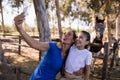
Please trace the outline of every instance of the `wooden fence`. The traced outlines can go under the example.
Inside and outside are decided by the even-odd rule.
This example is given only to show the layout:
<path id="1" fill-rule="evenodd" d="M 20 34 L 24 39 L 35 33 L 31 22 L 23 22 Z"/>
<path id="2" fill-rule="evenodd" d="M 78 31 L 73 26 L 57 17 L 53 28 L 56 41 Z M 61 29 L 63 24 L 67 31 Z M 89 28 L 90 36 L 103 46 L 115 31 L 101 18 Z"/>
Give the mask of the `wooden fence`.
<path id="1" fill-rule="evenodd" d="M 105 42 L 104 45 L 103 49 L 104 47 L 104 56 L 103 61 L 102 74 L 102 80 L 109 80 L 108 71 L 108 63 L 109 59 L 108 58 L 110 51 L 109 47 L 110 48 L 109 42 Z M 17 66 L 16 71 L 17 80 L 22 80 L 20 75 L 23 74 L 27 75 L 31 75 L 31 72 L 27 70 L 20 67 L 18 67 Z M 23 37 L 19 36 L 19 40 L 18 49 L 18 54 L 21 55 L 21 50 L 22 44 L 21 46 L 22 42 L 22 40 L 21 42 L 22 38 Z M 111 69 L 113 67 L 115 58 L 115 53 L 113 57 L 114 58 L 112 58 L 110 66 L 111 66 Z M 61 41 L 58 39 L 54 39 L 51 41 Z M 39 37 L 34 36 L 31 37 L 39 39 L 37 38 Z M 41 52 L 39 56 L 40 58 L 38 59 L 41 59 Z M 115 49 L 114 52 L 117 52 Z"/>

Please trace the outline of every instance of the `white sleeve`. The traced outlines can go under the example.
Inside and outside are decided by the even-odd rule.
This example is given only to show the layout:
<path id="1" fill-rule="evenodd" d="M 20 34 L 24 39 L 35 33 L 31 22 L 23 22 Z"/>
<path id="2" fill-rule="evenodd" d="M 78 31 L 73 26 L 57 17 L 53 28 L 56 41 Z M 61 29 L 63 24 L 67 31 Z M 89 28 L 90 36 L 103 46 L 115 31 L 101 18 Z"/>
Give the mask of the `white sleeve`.
<path id="1" fill-rule="evenodd" d="M 76 48 L 75 44 L 74 44 L 70 47 L 70 51 L 71 51 L 75 48 Z"/>
<path id="2" fill-rule="evenodd" d="M 90 65 L 92 61 L 92 54 L 93 53 L 89 52 L 86 59 L 85 64 L 86 65 Z"/>

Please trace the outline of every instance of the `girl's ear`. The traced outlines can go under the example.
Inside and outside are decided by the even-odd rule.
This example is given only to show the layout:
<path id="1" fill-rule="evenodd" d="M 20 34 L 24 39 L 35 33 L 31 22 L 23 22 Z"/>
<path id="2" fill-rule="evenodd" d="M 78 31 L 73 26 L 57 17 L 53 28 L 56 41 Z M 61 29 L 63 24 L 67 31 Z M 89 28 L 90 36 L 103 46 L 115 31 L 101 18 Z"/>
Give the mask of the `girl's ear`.
<path id="1" fill-rule="evenodd" d="M 90 42 L 91 41 L 86 41 L 86 45 L 88 45 Z"/>
<path id="2" fill-rule="evenodd" d="M 77 39 L 73 39 L 73 42 L 77 41 L 75 40 Z"/>
<path id="3" fill-rule="evenodd" d="M 71 41 L 74 43 L 75 43 L 75 40 Z"/>

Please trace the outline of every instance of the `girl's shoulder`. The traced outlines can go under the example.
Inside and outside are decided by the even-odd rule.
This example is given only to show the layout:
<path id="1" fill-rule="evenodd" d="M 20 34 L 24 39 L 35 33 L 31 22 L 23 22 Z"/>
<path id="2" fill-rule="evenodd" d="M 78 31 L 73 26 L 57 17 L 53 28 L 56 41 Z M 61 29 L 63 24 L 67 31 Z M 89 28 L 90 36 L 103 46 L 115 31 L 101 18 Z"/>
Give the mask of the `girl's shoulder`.
<path id="1" fill-rule="evenodd" d="M 92 55 L 92 52 L 87 49 L 85 49 L 86 53 L 90 55 Z"/>
<path id="2" fill-rule="evenodd" d="M 73 49 L 78 48 L 74 45 L 76 44 L 73 44 L 70 49 Z"/>
<path id="3" fill-rule="evenodd" d="M 52 50 L 57 49 L 62 49 L 60 48 L 59 47 L 56 42 L 49 42 L 49 49 L 54 49 Z"/>
<path id="4" fill-rule="evenodd" d="M 48 42 L 50 47 L 57 45 L 56 44 L 56 42 Z"/>

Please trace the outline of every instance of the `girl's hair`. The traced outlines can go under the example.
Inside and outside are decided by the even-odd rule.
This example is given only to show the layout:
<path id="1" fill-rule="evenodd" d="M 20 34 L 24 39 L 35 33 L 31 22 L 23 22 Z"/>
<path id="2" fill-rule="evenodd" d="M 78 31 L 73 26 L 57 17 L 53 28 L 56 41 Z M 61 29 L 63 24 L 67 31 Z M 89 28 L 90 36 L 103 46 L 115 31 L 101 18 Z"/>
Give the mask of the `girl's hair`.
<path id="1" fill-rule="evenodd" d="M 89 32 L 85 31 L 81 31 L 86 37 L 86 41 L 89 41 L 90 44 L 90 37 L 91 39 Z M 86 50 L 88 48 L 89 44 L 85 46 Z"/>
<path id="2" fill-rule="evenodd" d="M 73 32 L 73 39 L 75 40 L 77 38 L 76 31 L 71 29 L 72 28 L 67 28 L 63 31 L 69 30 Z"/>
<path id="3" fill-rule="evenodd" d="M 64 63 L 63 64 L 60 72 L 62 76 L 65 76 L 64 71 L 65 73 L 65 63 L 69 53 L 70 48 L 66 51 L 67 55 L 65 56 Z M 74 42 L 70 45 L 72 46 L 74 44 L 77 37 L 77 36 L 75 31 L 70 29 L 73 33 L 73 38 Z"/>
<path id="4" fill-rule="evenodd" d="M 73 29 L 72 31 L 73 33 L 73 40 L 75 41 L 77 37 L 76 33 Z M 74 44 L 73 42 L 72 46 Z"/>

